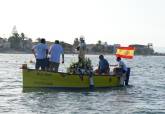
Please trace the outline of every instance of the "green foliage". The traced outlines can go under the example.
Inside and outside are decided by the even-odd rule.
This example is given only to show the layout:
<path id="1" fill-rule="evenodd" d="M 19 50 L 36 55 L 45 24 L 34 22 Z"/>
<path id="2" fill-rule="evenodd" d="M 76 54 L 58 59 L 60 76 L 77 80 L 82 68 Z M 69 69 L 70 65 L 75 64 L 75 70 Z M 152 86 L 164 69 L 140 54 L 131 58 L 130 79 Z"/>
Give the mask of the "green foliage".
<path id="1" fill-rule="evenodd" d="M 21 33 L 21 39 L 24 40 L 25 38 L 25 37 L 24 33 Z"/>
<path id="2" fill-rule="evenodd" d="M 92 70 L 93 68 L 91 61 L 89 58 L 85 58 L 85 60 L 83 60 L 76 62 L 71 63 L 68 69 L 68 73 L 71 73 L 76 74 L 77 73 L 79 68 L 81 69 L 88 70 Z"/>

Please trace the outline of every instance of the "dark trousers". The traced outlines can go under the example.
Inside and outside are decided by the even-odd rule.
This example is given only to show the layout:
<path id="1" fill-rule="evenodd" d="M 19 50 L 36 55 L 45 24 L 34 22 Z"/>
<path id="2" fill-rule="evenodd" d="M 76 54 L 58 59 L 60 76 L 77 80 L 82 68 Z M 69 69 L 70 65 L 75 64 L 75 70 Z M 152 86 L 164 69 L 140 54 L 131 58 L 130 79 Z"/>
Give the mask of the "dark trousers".
<path id="1" fill-rule="evenodd" d="M 50 62 L 50 71 L 58 72 L 59 64 L 61 63 L 54 62 Z"/>
<path id="2" fill-rule="evenodd" d="M 107 69 L 99 69 L 99 73 L 100 75 L 104 73 L 105 74 L 109 74 L 110 69 L 109 68 Z"/>
<path id="3" fill-rule="evenodd" d="M 126 76 L 125 85 L 128 85 L 129 81 L 130 72 L 130 68 L 127 68 Z"/>
<path id="4" fill-rule="evenodd" d="M 35 67 L 38 71 L 41 66 L 41 70 L 45 70 L 46 64 L 46 59 L 36 59 L 36 63 Z"/>

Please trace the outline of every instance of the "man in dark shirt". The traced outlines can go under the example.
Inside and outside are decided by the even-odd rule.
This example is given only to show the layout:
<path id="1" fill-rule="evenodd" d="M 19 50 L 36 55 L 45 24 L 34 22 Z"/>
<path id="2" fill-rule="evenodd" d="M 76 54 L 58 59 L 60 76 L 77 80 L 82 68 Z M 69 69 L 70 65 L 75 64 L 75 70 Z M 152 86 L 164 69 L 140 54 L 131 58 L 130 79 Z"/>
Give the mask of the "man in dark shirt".
<path id="1" fill-rule="evenodd" d="M 100 55 L 99 57 L 100 61 L 99 62 L 99 66 L 98 71 L 99 69 L 99 74 L 105 73 L 103 74 L 109 74 L 109 72 L 110 70 L 108 61 L 105 59 L 103 55 Z"/>

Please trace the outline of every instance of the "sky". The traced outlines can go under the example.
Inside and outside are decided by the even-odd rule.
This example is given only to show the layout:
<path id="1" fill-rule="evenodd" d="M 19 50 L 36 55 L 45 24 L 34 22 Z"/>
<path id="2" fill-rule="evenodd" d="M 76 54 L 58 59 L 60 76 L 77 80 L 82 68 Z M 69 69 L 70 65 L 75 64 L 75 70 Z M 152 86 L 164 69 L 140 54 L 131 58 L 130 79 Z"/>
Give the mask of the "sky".
<path id="1" fill-rule="evenodd" d="M 165 0 L 0 0 L 0 37 L 7 37 L 11 34 L 13 26 L 16 25 L 18 33 L 24 32 L 26 36 L 31 38 L 34 40 L 40 37 L 50 41 L 58 40 L 67 42 L 72 44 L 75 38 L 79 38 L 82 34 L 85 38 L 86 43 L 95 43 L 100 40 L 109 44 L 119 44 L 123 45 L 136 44 L 142 44 L 153 43 L 153 46 L 158 47 L 165 47 L 165 40 L 164 42 L 165 34 Z"/>

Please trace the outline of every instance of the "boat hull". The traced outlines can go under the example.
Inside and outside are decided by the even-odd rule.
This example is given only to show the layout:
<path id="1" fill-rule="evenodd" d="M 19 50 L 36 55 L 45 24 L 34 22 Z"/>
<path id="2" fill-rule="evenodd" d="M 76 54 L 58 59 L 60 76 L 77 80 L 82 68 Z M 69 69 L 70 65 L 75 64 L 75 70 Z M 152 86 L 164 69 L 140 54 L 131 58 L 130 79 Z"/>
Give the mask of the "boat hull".
<path id="1" fill-rule="evenodd" d="M 59 73 L 49 72 L 37 70 L 27 69 L 23 69 L 23 88 L 88 88 L 92 85 L 91 84 L 89 76 L 85 75 L 84 74 L 83 78 L 76 74 Z M 94 86 L 96 88 L 104 88 L 115 87 L 120 86 L 120 76 L 116 76 L 102 75 L 95 75 L 91 78 L 93 78 Z"/>

